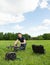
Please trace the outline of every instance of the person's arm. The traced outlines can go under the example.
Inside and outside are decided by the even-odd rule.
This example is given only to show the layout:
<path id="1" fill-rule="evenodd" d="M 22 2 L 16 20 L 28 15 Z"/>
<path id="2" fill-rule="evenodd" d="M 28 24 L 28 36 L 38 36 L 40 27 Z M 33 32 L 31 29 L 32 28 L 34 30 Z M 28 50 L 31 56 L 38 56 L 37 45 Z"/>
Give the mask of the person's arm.
<path id="1" fill-rule="evenodd" d="M 14 46 L 16 46 L 18 42 L 18 39 L 17 39 L 14 44 Z"/>
<path id="2" fill-rule="evenodd" d="M 24 38 L 24 43 L 26 43 L 26 40 Z"/>

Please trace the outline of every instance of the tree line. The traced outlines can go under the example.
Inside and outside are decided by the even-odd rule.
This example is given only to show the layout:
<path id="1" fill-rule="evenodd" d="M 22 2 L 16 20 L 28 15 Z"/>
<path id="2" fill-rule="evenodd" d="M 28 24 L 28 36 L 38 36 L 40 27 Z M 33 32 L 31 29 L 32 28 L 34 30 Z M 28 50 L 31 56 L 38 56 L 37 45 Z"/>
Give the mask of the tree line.
<path id="1" fill-rule="evenodd" d="M 33 40 L 50 40 L 50 33 L 46 33 L 44 34 L 36 37 L 32 37 Z"/>
<path id="2" fill-rule="evenodd" d="M 0 40 L 16 40 L 18 37 L 18 33 L 6 33 L 0 32 Z M 22 34 L 24 38 L 25 36 L 26 40 L 32 39 L 31 38 L 31 36 L 27 34 Z"/>
<path id="3" fill-rule="evenodd" d="M 23 36 L 23 38 L 24 36 L 26 40 L 50 40 L 50 33 L 47 33 L 36 37 L 32 37 L 28 34 L 22 34 Z M 18 37 L 18 33 L 6 33 L 0 32 L 0 40 L 16 40 Z"/>

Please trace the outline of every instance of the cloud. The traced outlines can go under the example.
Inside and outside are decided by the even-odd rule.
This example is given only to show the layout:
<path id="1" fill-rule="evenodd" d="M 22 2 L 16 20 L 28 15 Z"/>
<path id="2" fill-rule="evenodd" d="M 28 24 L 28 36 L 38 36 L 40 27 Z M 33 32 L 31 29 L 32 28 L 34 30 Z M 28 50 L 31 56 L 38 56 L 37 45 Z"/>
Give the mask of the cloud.
<path id="1" fill-rule="evenodd" d="M 48 4 L 49 3 L 45 0 L 42 0 L 41 4 L 40 2 L 40 7 L 43 8 L 47 8 Z"/>
<path id="2" fill-rule="evenodd" d="M 22 14 L 25 13 L 32 11 L 33 11 L 37 8 L 39 0 L 0 0 L 0 6 L 2 7 L 1 10 L 7 12 L 9 12 L 17 14 L 22 13 Z"/>
<path id="3" fill-rule="evenodd" d="M 36 10 L 36 9 L 38 6 L 39 0 L 0 0 L 0 25 L 3 25 L 11 23 L 16 23 L 21 22 L 25 20 L 25 18 L 23 14 L 29 12 Z"/>
<path id="4" fill-rule="evenodd" d="M 37 36 L 42 34 L 45 33 L 50 32 L 49 30 L 50 26 L 50 19 L 44 19 L 41 24 L 42 25 L 37 25 L 39 26 L 28 28 L 30 29 L 26 32 L 29 34 L 33 36 Z"/>
<path id="5" fill-rule="evenodd" d="M 10 32 L 14 32 L 14 33 L 23 31 L 23 29 L 24 27 L 18 24 L 14 25 L 6 26 L 8 25 L 1 26 L 0 31 L 1 32 L 5 32 L 3 33 Z"/>
<path id="6" fill-rule="evenodd" d="M 1 28 L 0 31 L 7 32 L 12 32 L 17 33 L 15 32 L 27 33 L 31 35 L 32 36 L 36 36 L 41 35 L 45 33 L 49 33 L 50 32 L 49 28 L 50 30 L 50 19 L 44 19 L 40 25 L 33 27 L 35 26 L 30 26 L 30 27 L 25 29 L 24 26 L 22 26 L 18 24 L 14 25 L 10 27 L 8 27 L 6 26 Z"/>
<path id="7" fill-rule="evenodd" d="M 48 0 L 42 0 L 40 3 L 40 8 L 44 8 L 42 9 L 46 8 L 50 10 L 50 6 L 49 3 L 50 1 Z"/>
<path id="8" fill-rule="evenodd" d="M 15 16 L 14 14 L 14 16 L 10 14 L 6 13 L 0 12 L 0 25 L 3 25 L 11 23 L 18 23 L 24 21 L 24 19 L 25 19 L 23 15 L 21 15 Z"/>
<path id="9" fill-rule="evenodd" d="M 50 26 L 50 19 L 45 19 L 43 22 L 44 26 Z"/>
<path id="10" fill-rule="evenodd" d="M 20 31 L 24 28 L 18 24 L 17 25 L 12 28 L 12 29 L 16 30 L 20 30 Z"/>

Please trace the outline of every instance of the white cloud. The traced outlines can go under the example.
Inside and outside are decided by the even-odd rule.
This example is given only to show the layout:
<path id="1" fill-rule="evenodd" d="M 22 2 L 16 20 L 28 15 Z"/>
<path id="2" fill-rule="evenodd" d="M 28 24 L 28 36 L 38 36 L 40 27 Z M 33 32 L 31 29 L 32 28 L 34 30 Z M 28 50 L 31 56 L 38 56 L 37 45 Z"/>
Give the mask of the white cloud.
<path id="1" fill-rule="evenodd" d="M 0 12 L 0 25 L 2 25 L 12 23 L 18 23 L 23 21 L 24 20 L 24 16 L 22 15 L 14 16 L 10 14 L 6 13 Z"/>
<path id="2" fill-rule="evenodd" d="M 39 0 L 0 0 L 0 25 L 2 25 L 10 23 L 14 23 L 17 22 L 15 23 L 22 21 L 24 21 L 25 18 L 24 18 L 23 14 L 29 12 L 34 11 L 38 6 L 38 4 Z"/>
<path id="3" fill-rule="evenodd" d="M 50 10 L 50 4 L 47 2 L 50 2 L 50 0 L 42 0 L 40 3 L 40 8 L 46 8 Z"/>
<path id="4" fill-rule="evenodd" d="M 50 29 L 50 19 L 44 19 L 42 23 L 40 24 L 42 25 L 37 25 L 39 26 L 28 28 L 30 29 L 26 32 L 32 36 L 36 36 L 40 35 L 44 33 L 50 32 L 49 27 Z"/>
<path id="5" fill-rule="evenodd" d="M 0 31 L 1 32 L 5 32 L 3 33 L 10 32 L 14 32 L 14 33 L 18 32 L 22 32 L 24 27 L 18 24 L 14 25 L 6 26 L 8 25 L 1 26 Z"/>
<path id="6" fill-rule="evenodd" d="M 17 25 L 12 28 L 12 29 L 16 30 L 20 30 L 20 31 L 24 28 L 18 24 Z"/>
<path id="7" fill-rule="evenodd" d="M 40 2 L 40 7 L 43 8 L 47 8 L 48 4 L 47 0 L 42 0 L 41 4 Z"/>
<path id="8" fill-rule="evenodd" d="M 0 6 L 2 7 L 1 10 L 7 12 L 9 12 L 17 14 L 22 13 L 22 14 L 26 12 L 26 13 L 32 11 L 33 11 L 37 8 L 39 0 L 0 0 Z"/>
<path id="9" fill-rule="evenodd" d="M 31 36 L 38 36 L 38 35 L 41 35 L 45 33 L 49 33 L 50 32 L 49 28 L 50 29 L 50 19 L 44 19 L 40 25 L 34 27 L 34 26 L 32 27 L 31 25 L 30 28 L 25 29 L 24 26 L 21 26 L 22 25 L 16 24 L 16 25 L 9 27 L 6 28 L 6 25 L 5 28 L 3 27 L 2 29 L 0 29 L 0 31 L 3 31 L 3 32 L 15 32 L 16 33 L 16 32 L 27 33 L 30 34 Z M 3 28 L 4 28 L 4 29 Z"/>
<path id="10" fill-rule="evenodd" d="M 49 19 L 45 19 L 43 22 L 43 23 L 45 26 L 49 26 L 50 24 L 50 20 Z"/>

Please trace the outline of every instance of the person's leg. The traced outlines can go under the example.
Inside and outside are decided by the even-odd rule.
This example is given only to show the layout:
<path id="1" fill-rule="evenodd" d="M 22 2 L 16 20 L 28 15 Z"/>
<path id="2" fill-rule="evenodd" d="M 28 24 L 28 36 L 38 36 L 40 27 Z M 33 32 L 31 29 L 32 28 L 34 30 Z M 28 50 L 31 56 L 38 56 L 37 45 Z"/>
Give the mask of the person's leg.
<path id="1" fill-rule="evenodd" d="M 20 49 L 21 50 L 25 50 L 26 46 L 26 44 L 21 44 Z"/>
<path id="2" fill-rule="evenodd" d="M 23 50 L 27 49 L 26 48 L 26 44 L 23 45 Z"/>

